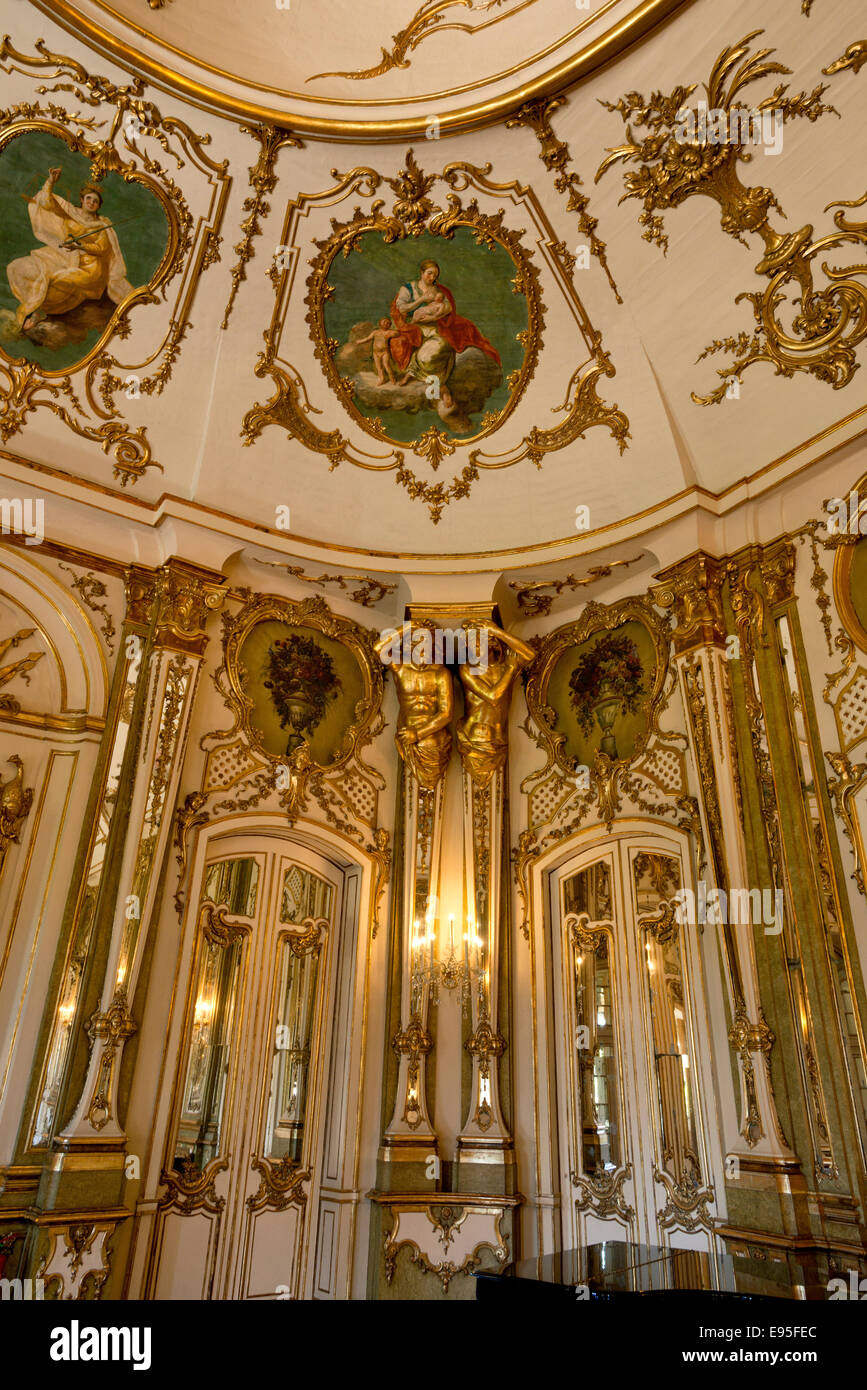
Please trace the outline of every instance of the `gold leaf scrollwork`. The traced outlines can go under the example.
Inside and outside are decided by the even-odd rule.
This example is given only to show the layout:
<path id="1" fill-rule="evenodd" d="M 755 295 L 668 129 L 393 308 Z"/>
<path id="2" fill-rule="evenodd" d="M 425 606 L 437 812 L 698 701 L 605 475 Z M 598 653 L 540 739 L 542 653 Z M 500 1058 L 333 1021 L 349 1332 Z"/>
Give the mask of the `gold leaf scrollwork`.
<path id="1" fill-rule="evenodd" d="M 221 1214 L 225 1207 L 225 1197 L 217 1195 L 215 1181 L 218 1175 L 229 1168 L 229 1159 L 218 1157 L 209 1162 L 204 1169 L 200 1169 L 192 1157 L 188 1155 L 177 1169 L 162 1169 L 159 1183 L 169 1189 L 159 1199 L 159 1206 L 161 1210 L 174 1209 L 183 1215 L 192 1215 L 201 1210 L 214 1215 Z"/>
<path id="2" fill-rule="evenodd" d="M 252 1213 L 267 1209 L 282 1211 L 293 1205 L 303 1208 L 308 1198 L 303 1186 L 310 1178 L 310 1169 L 303 1169 L 287 1155 L 274 1164 L 267 1157 L 261 1158 L 253 1155 L 250 1167 L 261 1175 L 258 1191 L 247 1199 L 247 1208 Z"/>
<path id="3" fill-rule="evenodd" d="M 382 45 L 380 62 L 364 69 L 318 73 L 306 79 L 307 83 L 330 77 L 338 77 L 357 81 L 374 79 L 394 69 L 405 69 L 411 66 L 409 55 L 431 34 L 456 31 L 472 35 L 504 20 L 533 4 L 537 0 L 519 0 L 507 11 L 473 25 L 459 22 L 443 23 L 445 12 L 458 7 L 482 14 L 503 4 L 503 0 L 464 0 L 425 0 L 407 24 L 392 39 L 392 47 L 388 49 Z"/>
<path id="4" fill-rule="evenodd" d="M 229 908 L 224 904 L 220 905 L 208 900 L 201 904 L 200 913 L 200 923 L 203 936 L 208 943 L 225 949 L 243 941 L 251 932 L 250 924 L 229 916 Z"/>
<path id="5" fill-rule="evenodd" d="M 115 628 L 112 616 L 106 604 L 97 600 L 107 597 L 107 586 L 90 571 L 83 575 L 77 576 L 71 567 L 59 561 L 59 568 L 72 575 L 72 586 L 80 595 L 83 601 L 92 611 L 102 613 L 102 633 L 110 652 L 114 653 L 114 644 Z"/>
<path id="6" fill-rule="evenodd" d="M 431 1273 L 439 1278 L 443 1294 L 447 1295 L 451 1281 L 458 1275 L 472 1273 L 480 1264 L 483 1251 L 490 1250 L 499 1265 L 505 1264 L 509 1254 L 508 1242 L 501 1230 L 503 1212 L 493 1211 L 494 1240 L 481 1241 L 468 1253 L 460 1264 L 445 1259 L 434 1263 L 413 1238 L 400 1239 L 400 1211 L 394 1211 L 392 1228 L 385 1237 L 383 1255 L 386 1282 L 390 1284 L 395 1275 L 397 1257 L 401 1249 L 408 1248 L 410 1261 L 426 1274 Z M 464 1223 L 470 1211 L 455 1203 L 447 1204 L 438 1211 L 433 1205 L 426 1208 L 426 1214 L 445 1254 L 454 1236 Z"/>
<path id="7" fill-rule="evenodd" d="M 666 1199 L 664 1207 L 657 1212 L 657 1218 L 663 1227 L 679 1227 L 690 1232 L 703 1228 L 713 1229 L 714 1219 L 706 1207 L 714 1200 L 713 1185 L 702 1187 L 697 1158 L 687 1150 L 682 1174 L 678 1178 L 653 1164 L 653 1179 L 664 1187 Z"/>
<path id="8" fill-rule="evenodd" d="M 750 159 L 752 121 L 768 116 L 769 120 L 804 118 L 813 122 L 826 113 L 840 114 L 821 100 L 826 86 L 789 96 L 787 84 L 779 84 L 770 95 L 749 108 L 740 98 L 747 85 L 791 70 L 769 59 L 773 49 L 749 50 L 760 29 L 720 53 L 707 84 L 707 109 L 726 123 L 724 133 L 696 125 L 696 113 L 685 106 L 696 85 L 679 86 L 667 97 L 655 92 L 648 101 L 636 91 L 605 107 L 620 114 L 626 125 L 627 143 L 611 149 L 597 170 L 596 181 L 617 163 L 638 164 L 638 170 L 625 173 L 625 197 L 642 201 L 643 238 L 667 249 L 662 213 L 697 195 L 710 197 L 720 204 L 722 229 L 747 246 L 746 235 L 758 235 L 765 248 L 755 272 L 769 280 L 765 290 L 740 293 L 735 300 L 753 305 L 753 330 L 713 341 L 700 355 L 699 360 L 723 351 L 735 354 L 733 363 L 717 371 L 721 384 L 707 395 L 691 394 L 702 405 L 718 404 L 729 393 L 729 383 L 757 362 L 767 362 L 784 378 L 803 371 L 839 390 L 849 384 L 858 366 L 854 351 L 867 335 L 867 289 L 863 283 L 864 263 L 844 267 L 830 263 L 828 254 L 843 247 L 867 247 L 867 223 L 847 219 L 844 209 L 864 206 L 867 198 L 833 201 L 835 231 L 815 241 L 811 224 L 785 234 L 774 229 L 768 214 L 783 211 L 770 188 L 742 184 L 738 164 Z M 822 289 L 814 282 L 813 263 L 820 263 L 829 283 Z M 779 311 L 784 304 L 790 310 L 791 328 L 784 325 Z M 632 130 L 642 125 L 648 132 L 642 140 Z"/>
<path id="9" fill-rule="evenodd" d="M 574 1203 L 578 1211 L 588 1211 L 604 1219 L 614 1216 L 620 1217 L 625 1223 L 631 1223 L 634 1217 L 634 1208 L 627 1204 L 623 1192 L 624 1183 L 632 1177 L 632 1166 L 628 1163 L 618 1169 L 608 1170 L 600 1166 L 592 1174 L 570 1174 L 572 1185 L 579 1190 Z"/>
<path id="10" fill-rule="evenodd" d="M 556 598 L 565 590 L 575 590 L 592 584 L 603 578 L 608 578 L 614 569 L 639 563 L 640 555 L 627 560 L 613 560 L 601 565 L 591 567 L 584 575 L 567 574 L 563 579 L 533 581 L 527 580 L 509 581 L 509 587 L 515 592 L 519 609 L 526 617 L 548 616 Z M 544 593 L 545 589 L 553 592 Z"/>

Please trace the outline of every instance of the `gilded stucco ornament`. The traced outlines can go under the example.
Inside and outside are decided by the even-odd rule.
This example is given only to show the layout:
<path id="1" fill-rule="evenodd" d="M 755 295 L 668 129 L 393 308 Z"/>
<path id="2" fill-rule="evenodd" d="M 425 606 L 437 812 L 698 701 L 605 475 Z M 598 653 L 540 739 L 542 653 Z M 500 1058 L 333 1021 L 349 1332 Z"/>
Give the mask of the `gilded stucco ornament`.
<path id="1" fill-rule="evenodd" d="M 565 752 L 568 735 L 557 723 L 557 713 L 548 702 L 548 687 L 554 668 L 568 650 L 579 646 L 598 634 L 609 633 L 632 620 L 640 623 L 648 634 L 654 650 L 654 669 L 649 674 L 649 687 L 642 703 L 645 718 L 644 727 L 636 733 L 631 753 L 625 757 L 597 748 L 589 773 L 591 796 L 596 801 L 599 817 L 609 829 L 620 810 L 620 787 L 631 768 L 646 750 L 652 737 L 658 735 L 668 666 L 669 633 L 666 621 L 658 615 L 652 603 L 642 598 L 627 598 L 607 607 L 590 601 L 579 619 L 556 630 L 538 641 L 536 656 L 527 678 L 526 695 L 529 713 L 547 755 L 546 766 L 521 785 L 525 791 L 530 781 L 542 781 L 553 767 L 574 780 L 579 768 L 579 759 Z"/>
<path id="2" fill-rule="evenodd" d="M 251 931 L 251 924 L 230 916 L 228 907 L 206 900 L 201 904 L 199 917 L 201 934 L 209 944 L 225 949 L 245 940 Z"/>
<path id="3" fill-rule="evenodd" d="M 282 237 L 286 268 L 275 274 L 275 311 L 254 374 L 271 378 L 277 388 L 270 400 L 253 406 L 245 415 L 240 435 L 247 446 L 254 443 L 267 425 L 278 424 L 311 451 L 326 456 L 332 469 L 344 461 L 371 473 L 392 473 L 411 498 L 426 504 L 435 525 L 450 502 L 467 497 L 483 471 L 507 468 L 527 459 L 538 466 L 547 453 L 569 447 L 596 425 L 605 426 L 623 451 L 630 431 L 626 415 L 601 401 L 596 388 L 601 376 L 614 376 L 614 368 L 560 261 L 555 256 L 552 267 L 573 315 L 585 349 L 554 412 L 564 417 L 551 427 L 533 427 L 505 453 L 489 453 L 479 445 L 509 422 L 535 373 L 542 344 L 543 312 L 536 261 L 523 242 L 526 232 L 506 225 L 503 198 L 525 210 L 553 254 L 557 236 L 533 191 L 517 182 L 503 184 L 490 181 L 490 165 L 480 168 L 457 160 L 433 175 L 424 172 L 409 149 L 403 170 L 392 178 L 366 166 L 332 174 L 337 184 L 314 195 L 302 194 L 288 206 Z M 344 378 L 336 362 L 340 343 L 326 330 L 325 313 L 336 292 L 328 280 L 333 268 L 360 248 L 366 236 L 386 246 L 424 236 L 451 242 L 457 233 L 467 233 L 478 247 L 505 252 L 513 267 L 512 293 L 525 299 L 527 326 L 514 335 L 522 350 L 520 365 L 507 374 L 508 398 L 500 410 L 487 410 L 470 430 L 434 423 L 409 443 L 389 437 L 380 415 L 366 415 L 356 404 L 353 380 Z M 353 194 L 372 201 L 367 211 L 357 205 L 349 221 L 332 218 L 330 235 L 313 242 L 317 251 L 307 283 L 307 317 L 316 356 L 332 391 L 357 427 L 389 452 L 371 453 L 367 440 L 359 446 L 340 429 L 322 430 L 310 417 L 321 412 L 298 370 L 279 356 L 291 297 L 292 271 L 310 236 L 310 212 L 321 204 L 330 209 Z M 408 452 L 424 462 L 435 474 L 447 459 L 467 460 L 450 481 L 429 482 L 408 465 Z M 389 211 L 377 194 L 385 183 L 395 194 Z M 429 195 L 438 183 L 446 186 L 445 208 Z M 437 400 L 436 420 L 451 418 L 442 393 Z M 465 202 L 461 196 L 467 189 L 478 195 Z M 480 199 L 492 206 L 483 211 Z"/>
<path id="4" fill-rule="evenodd" d="M 434 33 L 457 32 L 472 36 L 534 4 L 537 0 L 514 0 L 510 8 L 504 10 L 500 7 L 509 0 L 425 0 L 405 26 L 392 37 L 390 49 L 381 45 L 381 57 L 378 63 L 364 69 L 318 73 L 306 79 L 308 83 L 330 77 L 337 77 L 355 80 L 368 80 L 376 78 L 394 69 L 408 69 L 411 65 L 410 56 L 420 44 Z M 456 8 L 477 15 L 485 15 L 495 11 L 490 18 L 482 18 L 475 24 L 445 19 L 447 12 Z"/>
<path id="5" fill-rule="evenodd" d="M 465 772 L 476 785 L 477 790 L 488 788 L 494 775 L 505 767 L 508 751 L 508 719 L 514 685 L 521 669 L 534 659 L 535 650 L 502 629 L 492 625 L 487 628 L 487 662 L 477 668 L 465 663 L 458 668 L 463 690 L 465 715 L 458 725 L 456 742 Z"/>
<path id="6" fill-rule="evenodd" d="M 160 1184 L 168 1189 L 159 1199 L 160 1210 L 174 1209 L 183 1215 L 193 1215 L 201 1211 L 216 1215 L 221 1214 L 225 1207 L 225 1197 L 217 1195 L 215 1183 L 219 1174 L 229 1168 L 229 1159 L 217 1157 L 208 1163 L 204 1169 L 200 1169 L 192 1157 L 188 1155 L 182 1162 L 179 1168 L 163 1169 L 160 1176 Z"/>
<path id="7" fill-rule="evenodd" d="M 7 638 L 0 639 L 0 688 L 19 677 L 28 685 L 30 681 L 29 672 L 43 656 L 43 652 L 30 653 L 10 662 L 4 660 L 8 652 L 16 649 L 24 642 L 29 640 L 35 634 L 36 628 L 18 630 Z M 8 694 L 0 694 L 0 711 L 9 714 L 20 714 L 20 702 L 16 697 Z"/>
<path id="8" fill-rule="evenodd" d="M 19 842 L 21 828 L 31 809 L 33 798 L 33 788 L 25 788 L 23 784 L 24 773 L 22 760 L 18 754 L 12 754 L 7 760 L 15 769 L 14 774 L 5 782 L 0 782 L 0 869 L 3 864 L 7 850 L 10 844 Z"/>
<path id="9" fill-rule="evenodd" d="M 381 776 L 363 760 L 362 751 L 379 732 L 384 670 L 373 650 L 374 633 L 345 617 L 334 614 L 319 595 L 296 603 L 277 596 L 259 595 L 244 591 L 238 614 L 223 614 L 223 663 L 215 675 L 216 686 L 236 716 L 231 727 L 212 736 L 222 742 L 240 733 L 253 754 L 268 767 L 267 782 L 278 790 L 280 803 L 292 820 L 305 805 L 308 789 L 313 781 L 331 781 L 344 772 L 364 773 L 381 784 Z M 249 673 L 242 667 L 241 650 L 254 627 L 272 621 L 317 632 L 347 647 L 357 665 L 364 689 L 333 756 L 324 766 L 317 763 L 310 753 L 309 743 L 302 737 L 292 749 L 277 754 L 266 746 L 264 735 L 251 718 L 255 703 L 248 686 Z"/>
<path id="10" fill-rule="evenodd" d="M 55 100 L 16 103 L 0 112 L 0 151 L 31 133 L 54 137 L 72 153 L 89 159 L 91 187 L 103 198 L 99 186 L 111 174 L 147 190 L 164 213 L 167 235 L 165 251 L 145 285 L 127 289 L 94 344 L 74 366 L 51 370 L 26 357 L 0 353 L 0 436 L 4 443 L 18 433 L 36 408 L 48 408 L 80 437 L 97 443 L 112 457 L 114 476 L 124 486 L 139 479 L 148 467 L 162 468 L 153 458 L 145 427 L 128 424 L 115 397 L 123 389 L 129 400 L 163 393 L 189 325 L 189 313 L 201 273 L 218 258 L 219 229 L 230 184 L 227 161 L 217 164 L 203 151 L 211 136 L 199 136 L 179 117 L 166 117 L 143 95 L 146 86 L 140 78 L 120 87 L 101 76 L 89 74 L 78 61 L 50 52 L 41 39 L 36 45 L 38 56 L 24 55 L 5 37 L 0 45 L 0 71 L 29 77 L 34 70 L 47 80 L 36 88 L 37 95 L 70 92 L 77 103 L 99 111 L 98 116 L 67 110 Z M 112 337 L 125 338 L 131 330 L 129 314 L 139 305 L 161 304 L 172 281 L 180 276 L 181 282 L 161 344 L 143 362 L 125 368 L 108 349 Z M 209 204 L 205 215 L 193 216 L 181 189 L 149 145 L 174 158 L 178 169 L 188 163 L 208 185 Z M 83 371 L 83 383 L 73 385 L 73 376 Z"/>
<path id="11" fill-rule="evenodd" d="M 698 194 L 720 203 L 722 230 L 746 245 L 746 235 L 758 235 L 765 248 L 755 272 L 769 280 L 765 289 L 736 296 L 753 304 L 754 329 L 713 341 L 698 359 L 724 351 L 735 353 L 734 363 L 717 371 L 722 383 L 707 395 L 691 394 L 698 404 L 717 404 L 726 398 L 730 383 L 756 362 L 768 362 L 785 378 L 804 371 L 840 390 L 851 381 L 858 366 L 855 350 L 867 334 L 867 293 L 864 263 L 844 267 L 834 264 L 828 254 L 846 247 L 867 248 L 867 223 L 847 219 L 844 208 L 864 206 L 867 194 L 853 202 L 838 199 L 824 209 L 836 208 L 834 232 L 815 241 L 811 224 L 791 232 L 778 232 L 771 224 L 769 213 L 782 211 L 772 189 L 742 184 L 738 165 L 751 159 L 751 116 L 783 121 L 804 117 L 812 122 L 834 109 L 821 101 L 826 86 L 788 96 L 788 84 L 779 84 L 769 96 L 749 107 L 739 98 L 748 85 L 791 70 L 769 59 L 772 48 L 750 53 L 750 44 L 762 31 L 757 29 L 719 55 L 705 89 L 707 111 L 720 114 L 725 130 L 702 128 L 686 104 L 697 85 L 679 86 L 667 97 L 655 91 L 648 101 L 636 91 L 605 107 L 620 114 L 626 125 L 628 143 L 611 149 L 595 175 L 597 182 L 615 163 L 637 163 L 640 169 L 624 174 L 625 198 L 637 198 L 644 204 L 639 219 L 646 240 L 668 249 L 662 214 Z M 819 262 L 829 284 L 819 289 L 814 282 L 813 263 Z M 632 130 L 641 125 L 648 131 L 642 140 Z M 683 124 L 687 110 L 693 118 L 691 125 Z M 781 308 L 790 322 L 782 322 Z"/>
<path id="12" fill-rule="evenodd" d="M 287 1155 L 275 1162 L 266 1157 L 260 1158 L 254 1155 L 251 1161 L 251 1168 L 260 1174 L 260 1183 L 256 1193 L 247 1198 L 247 1207 L 251 1214 L 268 1209 L 282 1212 L 292 1205 L 302 1208 L 306 1205 L 307 1197 L 303 1184 L 310 1180 L 310 1170 L 302 1168 Z"/>
<path id="13" fill-rule="evenodd" d="M 99 601 L 107 597 L 108 591 L 106 584 L 90 571 L 82 575 L 76 575 L 74 570 L 69 566 L 59 561 L 59 568 L 72 576 L 71 584 L 91 611 L 102 614 L 102 634 L 110 653 L 114 653 L 114 644 L 115 628 L 113 619 L 106 603 Z"/>
<path id="14" fill-rule="evenodd" d="M 522 614 L 527 617 L 548 616 L 555 600 L 565 591 L 573 591 L 592 584 L 603 578 L 607 578 L 616 569 L 638 563 L 642 555 L 630 559 L 610 561 L 604 564 L 593 566 L 583 575 L 568 574 L 561 580 L 518 580 L 509 582 L 509 588 L 515 591 L 518 606 Z"/>
<path id="15" fill-rule="evenodd" d="M 628 1163 L 618 1169 L 608 1170 L 601 1166 L 589 1174 L 570 1173 L 571 1182 L 578 1194 L 575 1198 L 575 1206 L 578 1211 L 587 1211 L 603 1219 L 617 1216 L 629 1225 L 635 1216 L 634 1208 L 626 1202 L 623 1191 L 624 1183 L 632 1178 L 632 1165 Z"/>
<path id="16" fill-rule="evenodd" d="M 682 1174 L 675 1178 L 664 1168 L 653 1165 L 653 1176 L 655 1181 L 664 1187 L 666 1200 L 664 1206 L 657 1213 L 657 1219 L 663 1228 L 680 1228 L 690 1232 L 703 1228 L 712 1230 L 716 1222 L 708 1210 L 708 1204 L 714 1201 L 714 1190 L 712 1185 L 702 1186 L 699 1164 L 695 1155 L 687 1150 Z M 669 1162 L 672 1156 L 667 1152 L 664 1159 Z"/>
<path id="17" fill-rule="evenodd" d="M 568 144 L 557 138 L 551 124 L 551 114 L 567 103 L 565 96 L 546 97 L 524 104 L 506 123 L 508 128 L 528 126 L 537 137 L 540 147 L 539 156 L 546 168 L 555 174 L 555 189 L 565 195 L 567 211 L 577 213 L 579 233 L 586 238 L 591 254 L 597 258 L 607 277 L 618 303 L 623 303 L 608 264 L 605 243 L 595 234 L 599 220 L 589 214 L 589 196 L 582 191 L 583 182 L 578 172 L 569 170 L 572 159 Z M 561 242 L 560 255 L 569 274 L 574 271 L 575 257 Z"/>
<path id="18" fill-rule="evenodd" d="M 231 288 L 221 327 L 226 330 L 241 283 L 246 279 L 246 267 L 254 254 L 253 242 L 261 233 L 261 219 L 265 219 L 270 211 L 269 196 L 276 186 L 275 160 L 281 148 L 287 147 L 302 148 L 302 141 L 286 130 L 260 124 L 253 127 L 241 126 L 242 131 L 250 135 L 259 142 L 260 149 L 256 164 L 249 168 L 249 185 L 252 191 L 243 204 L 243 211 L 247 214 L 241 224 L 241 239 L 234 247 L 237 260 L 231 271 Z"/>
<path id="19" fill-rule="evenodd" d="M 867 39 L 862 39 L 849 44 L 842 55 L 828 66 L 822 69 L 824 75 L 831 76 L 850 68 L 856 75 L 867 61 Z"/>
<path id="20" fill-rule="evenodd" d="M 445 666 L 437 662 L 424 660 L 424 654 L 417 655 L 417 649 L 410 653 L 410 661 L 391 661 L 391 668 L 398 694 L 399 711 L 395 737 L 395 742 L 399 755 L 422 788 L 432 790 L 443 780 L 451 757 L 452 745 L 451 725 L 454 708 L 454 693 L 451 675 Z M 386 632 L 374 646 L 378 654 L 392 641 L 391 634 Z"/>
<path id="21" fill-rule="evenodd" d="M 858 814 L 853 802 L 867 779 L 867 762 L 853 763 L 844 753 L 825 752 L 825 756 L 835 774 L 827 783 L 837 816 L 841 820 L 845 834 L 850 843 L 855 860 L 855 871 L 852 876 L 861 894 L 867 896 L 865 885 L 865 853 Z"/>

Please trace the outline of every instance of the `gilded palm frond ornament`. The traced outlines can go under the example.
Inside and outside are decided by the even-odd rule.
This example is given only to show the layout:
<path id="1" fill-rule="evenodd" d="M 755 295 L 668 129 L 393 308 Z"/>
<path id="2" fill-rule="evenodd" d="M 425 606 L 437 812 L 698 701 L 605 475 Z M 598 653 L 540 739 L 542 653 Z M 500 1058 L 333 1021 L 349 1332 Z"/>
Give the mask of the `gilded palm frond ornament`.
<path id="1" fill-rule="evenodd" d="M 617 163 L 641 166 L 624 174 L 625 199 L 638 198 L 644 206 L 639 218 L 644 238 L 666 252 L 668 243 L 662 214 L 698 194 L 713 198 L 721 207 L 721 228 L 746 246 L 748 234 L 760 237 L 765 251 L 754 270 L 769 281 L 763 290 L 741 292 L 735 299 L 753 304 L 753 329 L 712 341 L 697 360 L 725 351 L 735 354 L 733 362 L 717 371 L 722 383 L 706 395 L 691 394 L 697 404 L 717 404 L 731 393 L 730 383 L 756 362 L 769 362 L 785 378 L 803 371 L 839 390 L 849 383 L 858 367 L 855 350 L 867 335 L 867 265 L 840 266 L 824 258 L 842 248 L 867 246 L 867 223 L 848 219 L 843 209 L 864 206 L 867 198 L 831 203 L 836 231 L 814 241 L 812 224 L 788 233 L 778 232 L 769 219 L 772 212 L 784 214 L 771 188 L 743 184 L 739 164 L 751 162 L 759 122 L 783 123 L 799 117 L 813 122 L 835 109 L 822 101 L 826 85 L 790 96 L 787 83 L 777 84 L 772 93 L 750 107 L 742 98 L 747 88 L 772 76 L 789 74 L 790 69 L 771 59 L 772 49 L 749 50 L 760 29 L 719 54 L 697 109 L 686 105 L 697 85 L 677 86 L 668 97 L 655 91 L 647 101 L 638 91 L 602 105 L 620 114 L 626 125 L 627 143 L 611 149 L 597 171 L 596 182 Z M 828 283 L 817 286 L 812 266 L 817 260 Z M 642 137 L 634 133 L 639 126 L 648 132 Z"/>

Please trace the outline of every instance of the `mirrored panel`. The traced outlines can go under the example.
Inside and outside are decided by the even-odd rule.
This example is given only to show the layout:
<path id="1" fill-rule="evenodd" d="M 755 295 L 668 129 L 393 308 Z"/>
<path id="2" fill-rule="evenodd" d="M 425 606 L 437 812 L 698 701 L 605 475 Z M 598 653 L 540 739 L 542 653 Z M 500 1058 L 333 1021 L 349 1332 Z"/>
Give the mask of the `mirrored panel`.
<path id="1" fill-rule="evenodd" d="M 201 1170 L 219 1153 L 225 1108 L 227 1083 L 234 1040 L 233 1033 L 244 936 L 249 928 L 233 928 L 231 916 L 248 917 L 254 915 L 260 866 L 255 859 L 239 858 L 210 863 L 205 874 L 202 904 L 218 904 L 228 921 L 217 918 L 217 930 L 206 906 L 201 915 L 201 932 L 193 995 L 193 1012 L 180 1104 L 180 1112 L 173 1164 L 178 1169 L 191 1160 Z"/>
<path id="2" fill-rule="evenodd" d="M 674 898 L 681 886 L 680 865 L 675 857 L 642 851 L 632 861 L 644 969 L 650 1004 L 652 1063 L 662 1136 L 662 1165 L 680 1183 L 688 1175 L 700 1176 L 695 1108 L 695 1080 L 690 1054 L 681 939 Z"/>
<path id="3" fill-rule="evenodd" d="M 623 1159 L 620 1126 L 620 1089 L 615 1029 L 611 921 L 611 873 L 609 863 L 601 860 L 564 881 L 563 894 L 568 955 L 574 980 L 575 1040 L 579 1083 L 580 1141 L 583 1173 L 590 1175 L 619 1167 Z"/>
<path id="4" fill-rule="evenodd" d="M 120 707 L 90 854 L 72 947 L 65 970 L 44 1064 L 40 1093 L 31 1139 L 32 1147 L 43 1147 L 49 1143 L 55 1122 L 65 1064 L 90 946 L 109 837 L 132 716 L 136 686 L 135 667 L 128 662 L 120 702 Z"/>
<path id="5" fill-rule="evenodd" d="M 326 881 L 299 865 L 292 864 L 285 868 L 281 892 L 280 919 L 283 923 L 304 927 L 304 932 L 283 933 L 278 949 L 276 991 L 276 1022 L 264 1150 L 266 1156 L 278 1159 L 287 1157 L 296 1163 L 301 1161 L 306 1118 L 309 1079 L 322 951 L 333 908 L 333 888 Z"/>

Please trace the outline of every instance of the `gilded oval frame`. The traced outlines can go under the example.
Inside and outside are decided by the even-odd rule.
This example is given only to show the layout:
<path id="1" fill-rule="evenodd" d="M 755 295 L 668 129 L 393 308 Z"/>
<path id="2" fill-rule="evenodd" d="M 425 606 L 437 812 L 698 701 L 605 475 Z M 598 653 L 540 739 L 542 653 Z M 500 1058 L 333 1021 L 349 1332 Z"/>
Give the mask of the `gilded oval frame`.
<path id="1" fill-rule="evenodd" d="M 138 304 L 158 302 L 157 290 L 167 285 L 181 267 L 184 248 L 180 225 L 175 208 L 157 181 L 131 164 L 118 163 L 116 167 L 111 167 L 94 176 L 95 181 L 102 181 L 107 173 L 114 173 L 126 183 L 139 183 L 156 198 L 166 219 L 167 229 L 166 248 L 159 264 L 146 285 L 136 287 L 114 310 L 94 345 L 74 363 L 57 369 L 45 368 L 32 358 L 13 357 L 0 343 L 0 356 L 6 362 L 17 366 L 23 362 L 33 367 L 40 377 L 49 380 L 67 377 L 88 367 L 105 349 L 116 333 L 121 320 Z M 40 133 L 62 140 L 72 153 L 97 161 L 101 147 L 57 123 L 44 119 L 28 119 L 0 129 L 0 157 L 12 142 L 29 134 Z"/>
<path id="2" fill-rule="evenodd" d="M 375 722 L 380 711 L 384 692 L 383 668 L 373 649 L 376 634 L 343 616 L 333 613 L 321 595 L 296 602 L 278 595 L 252 595 L 236 616 L 224 615 L 223 665 L 216 674 L 218 687 L 234 712 L 235 722 L 227 736 L 240 730 L 250 747 L 273 768 L 288 766 L 293 773 L 319 772 L 330 775 L 344 768 L 370 742 L 376 733 Z M 360 669 L 363 691 L 334 757 L 328 763 L 320 763 L 311 757 L 307 740 L 290 752 L 278 754 L 267 747 L 263 735 L 251 718 L 256 705 L 244 685 L 249 674 L 241 661 L 241 651 L 255 627 L 269 621 L 281 622 L 289 626 L 308 628 L 346 647 Z"/>
<path id="3" fill-rule="evenodd" d="M 517 231 L 503 225 L 503 208 L 492 214 L 481 213 L 474 199 L 465 207 L 455 192 L 448 196 L 449 211 L 436 207 L 423 194 L 414 201 L 399 196 L 390 215 L 383 215 L 381 200 L 366 215 L 357 210 L 350 222 L 333 223 L 330 236 L 314 243 L 319 253 L 311 260 L 312 271 L 307 281 L 307 320 L 314 343 L 314 354 L 323 367 L 328 384 L 353 420 L 371 437 L 399 449 L 412 449 L 416 454 L 433 433 L 447 440 L 449 454 L 455 448 L 474 445 L 495 433 L 510 418 L 534 375 L 541 351 L 544 309 L 539 284 L 539 272 L 530 250 L 522 245 L 523 230 Z M 348 258 L 360 245 L 363 237 L 377 235 L 387 244 L 427 234 L 450 241 L 458 228 L 468 228 L 479 247 L 499 245 L 510 258 L 515 272 L 511 285 L 513 293 L 525 296 L 527 311 L 527 327 L 515 336 L 523 348 L 522 364 L 503 378 L 510 395 L 497 414 L 485 413 L 480 430 L 462 437 L 444 433 L 436 420 L 413 440 L 397 440 L 387 433 L 379 416 L 365 416 L 355 404 L 353 383 L 341 375 L 334 360 L 340 344 L 328 335 L 325 323 L 325 305 L 336 294 L 328 281 L 328 276 L 339 255 Z M 416 171 L 409 151 L 408 169 Z M 439 455 L 434 447 L 432 458 L 435 467 Z"/>
<path id="4" fill-rule="evenodd" d="M 580 766 L 577 755 L 569 757 L 564 750 L 569 735 L 556 727 L 557 711 L 547 703 L 548 686 L 552 673 L 566 651 L 579 646 L 596 636 L 613 630 L 630 621 L 638 622 L 646 629 L 653 645 L 655 664 L 650 691 L 644 704 L 647 712 L 645 728 L 637 734 L 632 752 L 626 757 L 611 758 L 607 753 L 597 749 L 594 772 L 612 787 L 622 774 L 643 756 L 652 737 L 659 734 L 659 718 L 665 706 L 664 693 L 669 666 L 670 634 L 666 621 L 658 615 L 650 602 L 642 597 L 628 597 L 610 605 L 588 604 L 579 618 L 553 631 L 541 639 L 535 660 L 528 673 L 526 688 L 527 706 L 547 753 L 547 765 L 534 779 L 544 777 L 553 766 L 572 777 Z"/>

